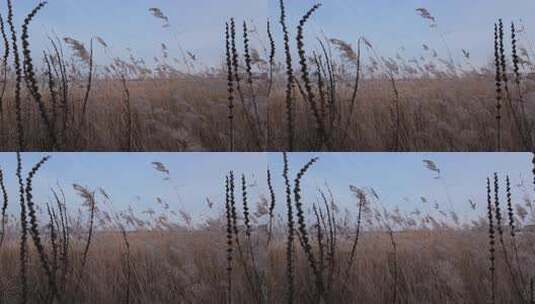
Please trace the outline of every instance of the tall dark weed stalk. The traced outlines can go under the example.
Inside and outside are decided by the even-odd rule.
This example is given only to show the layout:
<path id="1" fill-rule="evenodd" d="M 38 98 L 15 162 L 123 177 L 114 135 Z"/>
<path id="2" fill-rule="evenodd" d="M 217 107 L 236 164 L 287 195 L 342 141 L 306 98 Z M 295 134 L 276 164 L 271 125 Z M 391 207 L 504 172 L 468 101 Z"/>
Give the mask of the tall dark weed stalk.
<path id="1" fill-rule="evenodd" d="M 489 238 L 489 260 L 490 264 L 489 268 L 490 272 L 491 289 L 491 293 L 490 304 L 496 304 L 496 285 L 495 262 L 495 235 L 494 224 L 493 207 L 492 203 L 491 194 L 490 178 L 487 178 L 487 204 L 488 216 L 489 228 L 488 232 Z"/>
<path id="2" fill-rule="evenodd" d="M 506 244 L 505 244 L 503 227 L 501 207 L 499 201 L 499 178 L 497 173 L 494 173 L 494 208 L 496 223 L 496 227 L 498 234 L 499 241 L 501 246 L 504 257 L 505 262 L 511 276 L 512 282 L 516 292 L 518 296 L 523 302 L 523 298 L 521 290 L 517 283 L 515 273 L 511 264 Z"/>
<path id="3" fill-rule="evenodd" d="M 2 192 L 2 197 L 3 201 L 1 211 L 1 229 L 0 244 L 0 248 L 2 247 L 6 232 L 5 230 L 6 228 L 7 215 L 6 215 L 8 204 L 8 194 L 5 186 L 4 179 L 4 174 L 2 169 L 0 167 L 0 188 Z"/>
<path id="4" fill-rule="evenodd" d="M 226 190 L 225 203 L 226 216 L 227 224 L 226 222 L 227 252 L 227 303 L 232 303 L 232 272 L 233 250 L 233 233 L 232 235 L 233 230 L 231 209 L 230 202 L 230 187 L 229 176 L 226 176 L 225 189 Z"/>
<path id="5" fill-rule="evenodd" d="M 496 150 L 501 152 L 501 124 L 502 90 L 501 85 L 502 81 L 501 74 L 502 76 L 501 70 L 499 50 L 499 41 L 498 26 L 496 23 L 494 26 L 494 46 L 495 68 L 496 72 L 495 75 L 496 97 Z"/>
<path id="6" fill-rule="evenodd" d="M 294 270 L 294 259 L 293 255 L 294 247 L 294 223 L 292 202 L 291 193 L 292 195 L 289 174 L 289 166 L 288 162 L 287 153 L 283 152 L 283 161 L 284 165 L 283 174 L 286 190 L 287 214 L 288 221 L 287 232 L 288 237 L 287 240 L 287 248 L 286 252 L 287 258 L 287 302 L 290 304 L 294 303 L 294 295 L 295 291 L 294 278 L 295 277 Z"/>
<path id="7" fill-rule="evenodd" d="M 0 135 L 3 139 L 4 125 L 4 98 L 7 85 L 8 62 L 10 51 L 9 41 L 7 35 L 5 27 L 5 23 L 2 14 L 0 14 L 0 32 L 2 36 L 2 39 L 4 47 L 4 51 L 2 59 L 3 76 L 2 81 L 2 87 L 0 91 L 0 127 L 1 131 Z"/>
<path id="8" fill-rule="evenodd" d="M 267 182 L 270 195 L 269 216 L 268 238 L 267 243 L 268 247 L 272 238 L 273 228 L 274 211 L 276 203 L 276 199 L 275 194 L 272 183 L 272 178 L 270 169 L 268 167 L 267 172 Z"/>
<path id="9" fill-rule="evenodd" d="M 306 23 L 313 13 L 320 8 L 321 4 L 316 4 L 302 17 L 297 28 L 297 44 L 298 52 L 300 60 L 299 62 L 301 67 L 301 75 L 304 85 L 306 93 L 306 101 L 310 106 L 314 117 L 316 121 L 316 127 L 320 142 L 329 146 L 326 132 L 323 119 L 320 114 L 315 98 L 309 74 L 306 54 L 305 50 L 304 37 L 304 27 Z"/>
<path id="10" fill-rule="evenodd" d="M 30 224 L 30 234 L 40 259 L 41 265 L 48 279 L 50 296 L 52 300 L 57 296 L 57 285 L 51 268 L 49 262 L 42 240 L 41 240 L 35 205 L 33 201 L 32 186 L 32 182 L 34 177 L 42 166 L 51 158 L 47 156 L 39 161 L 30 171 L 26 179 L 26 187 L 25 191 L 26 195 L 26 201 L 28 209 L 28 213 Z"/>
<path id="11" fill-rule="evenodd" d="M 319 298 L 323 297 L 324 288 L 323 279 L 311 246 L 306 225 L 305 220 L 304 212 L 301 198 L 301 181 L 304 176 L 309 169 L 319 158 L 313 158 L 299 171 L 295 179 L 294 184 L 294 198 L 296 209 L 296 214 L 298 221 L 298 228 L 300 235 L 302 239 L 303 248 L 307 257 L 310 266 L 315 277 L 317 292 Z"/>
<path id="12" fill-rule="evenodd" d="M 41 118 L 43 121 L 53 148 L 54 150 L 57 146 L 57 140 L 55 132 L 47 112 L 41 93 L 40 93 L 35 74 L 31 55 L 28 30 L 31 22 L 36 15 L 47 3 L 46 1 L 38 4 L 27 16 L 22 26 L 22 34 L 21 41 L 22 39 L 23 57 L 24 59 L 23 64 L 26 83 L 30 92 L 38 106 L 39 111 Z"/>
<path id="13" fill-rule="evenodd" d="M 233 81 L 232 64 L 232 60 L 230 46 L 230 40 L 229 25 L 227 22 L 226 25 L 225 37 L 226 43 L 226 56 L 227 78 L 228 104 L 228 108 L 229 114 L 228 113 L 229 125 L 229 140 L 230 144 L 229 148 L 232 153 L 234 150 L 234 110 L 233 112 L 234 106 L 234 88 Z"/>
<path id="14" fill-rule="evenodd" d="M 284 46 L 286 62 L 286 74 L 287 78 L 286 89 L 286 107 L 287 125 L 288 129 L 287 133 L 288 141 L 288 151 L 294 151 L 294 109 L 293 92 L 294 80 L 293 67 L 290 47 L 289 34 L 288 28 L 286 22 L 286 13 L 284 0 L 280 0 L 280 24 L 282 27 L 284 38 Z"/>
<path id="15" fill-rule="evenodd" d="M 7 0 L 8 12 L 8 24 L 10 28 L 11 33 L 12 47 L 12 51 L 14 58 L 14 62 L 16 75 L 15 90 L 14 95 L 16 119 L 17 137 L 17 151 L 25 151 L 24 134 L 22 119 L 21 92 L 22 72 L 20 57 L 17 44 L 17 35 L 14 23 L 13 9 L 12 0 Z M 19 177 L 19 183 L 21 186 L 21 196 L 23 195 L 22 180 L 21 174 L 19 168 L 17 168 L 17 174 Z"/>

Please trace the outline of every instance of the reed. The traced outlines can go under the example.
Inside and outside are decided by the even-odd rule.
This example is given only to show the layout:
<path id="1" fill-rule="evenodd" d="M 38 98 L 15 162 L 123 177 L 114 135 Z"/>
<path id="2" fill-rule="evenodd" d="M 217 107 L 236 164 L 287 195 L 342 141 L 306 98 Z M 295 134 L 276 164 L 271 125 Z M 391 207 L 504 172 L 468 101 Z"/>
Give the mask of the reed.
<path id="1" fill-rule="evenodd" d="M 81 265 L 82 273 L 87 262 L 87 259 L 91 245 L 92 240 L 93 236 L 95 218 L 96 206 L 96 202 L 93 193 L 88 192 L 86 196 L 87 200 L 87 203 L 89 203 L 89 214 L 90 212 L 89 219 L 88 232 L 86 241 L 82 257 L 82 263 Z"/>
<path id="2" fill-rule="evenodd" d="M 131 252 L 130 243 L 128 239 L 127 233 L 123 225 L 119 223 L 119 226 L 124 244 L 125 251 L 123 255 L 124 258 L 123 263 L 123 272 L 125 277 L 126 283 L 125 294 L 125 298 L 124 300 L 126 304 L 130 304 L 131 300 L 131 281 L 132 273 Z"/>
<path id="3" fill-rule="evenodd" d="M 59 216 L 59 220 L 58 229 L 61 233 L 61 249 L 59 259 L 62 263 L 62 271 L 60 281 L 61 290 L 65 290 L 66 286 L 68 275 L 71 271 L 71 267 L 69 251 L 70 245 L 70 236 L 71 230 L 69 224 L 68 216 L 68 212 L 66 204 L 64 200 L 65 198 L 63 193 L 61 190 L 61 195 L 63 202 L 60 199 L 56 191 L 52 190 L 53 195 L 58 209 Z"/>
<path id="4" fill-rule="evenodd" d="M 356 193 L 358 201 L 358 208 L 356 228 L 356 232 L 354 237 L 353 242 L 346 269 L 344 284 L 344 292 L 346 289 L 347 284 L 353 265 L 354 261 L 357 260 L 357 252 L 360 234 L 361 229 L 362 211 L 363 207 L 367 204 L 367 199 L 365 193 L 359 189 L 360 190 Z"/>
<path id="5" fill-rule="evenodd" d="M 398 299 L 399 295 L 398 296 L 399 282 L 399 275 L 398 254 L 398 250 L 396 241 L 391 227 L 387 223 L 386 227 L 388 236 L 389 236 L 392 248 L 392 252 L 391 267 L 390 271 L 392 276 L 392 289 L 393 293 L 392 302 L 394 304 L 398 303 Z"/>
<path id="6" fill-rule="evenodd" d="M 130 91 L 128 87 L 125 75 L 121 73 L 121 82 L 123 90 L 123 96 L 124 106 L 126 110 L 125 117 L 126 115 L 126 122 L 127 132 L 126 136 L 127 140 L 127 151 L 133 151 L 134 147 L 133 140 L 133 117 L 131 104 L 130 99 Z"/>
<path id="7" fill-rule="evenodd" d="M 357 52 L 355 60 L 356 70 L 355 81 L 353 87 L 352 97 L 351 98 L 349 114 L 343 134 L 342 144 L 343 146 L 347 138 L 349 125 L 350 125 L 352 121 L 353 115 L 357 101 L 358 94 L 360 86 L 361 72 L 361 38 L 359 38 L 357 42 Z"/>
<path id="8" fill-rule="evenodd" d="M 56 90 L 56 83 L 54 79 L 54 76 L 52 72 L 52 68 L 48 54 L 45 52 L 43 52 L 43 57 L 45 62 L 46 68 L 46 74 L 48 81 L 49 94 L 50 96 L 52 110 L 52 114 L 51 121 L 52 127 L 56 132 L 56 126 L 58 113 L 57 112 L 58 97 L 58 93 Z"/>
<path id="9" fill-rule="evenodd" d="M 50 245 L 52 253 L 51 270 L 54 282 L 56 282 L 57 277 L 58 263 L 58 251 L 59 247 L 57 241 L 56 220 L 56 215 L 54 211 L 47 202 L 47 213 L 49 218 L 50 238 Z"/>
<path id="10" fill-rule="evenodd" d="M 93 76 L 93 69 L 94 71 L 93 64 L 93 38 L 91 38 L 90 43 L 90 50 L 88 66 L 89 68 L 88 77 L 86 87 L 82 104 L 82 122 L 85 122 L 86 112 L 92 86 Z"/>

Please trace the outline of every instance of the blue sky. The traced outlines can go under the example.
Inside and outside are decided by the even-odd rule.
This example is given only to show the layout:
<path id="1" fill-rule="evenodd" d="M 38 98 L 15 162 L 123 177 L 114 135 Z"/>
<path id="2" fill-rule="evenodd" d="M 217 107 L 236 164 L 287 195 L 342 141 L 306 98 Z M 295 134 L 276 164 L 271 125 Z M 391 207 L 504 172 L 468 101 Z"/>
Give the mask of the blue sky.
<path id="1" fill-rule="evenodd" d="M 226 18 L 233 17 L 253 21 L 260 34 L 258 39 L 265 40 L 265 21 L 268 16 L 272 19 L 276 36 L 280 39 L 280 27 L 278 23 L 278 1 L 274 0 L 189 0 L 177 1 L 161 0 L 157 1 L 95 0 L 89 1 L 53 0 L 37 17 L 32 27 L 32 40 L 37 50 L 45 46 L 47 34 L 56 33 L 61 37 L 68 36 L 87 42 L 93 36 L 101 36 L 111 47 L 112 55 L 127 56 L 126 48 L 131 48 L 134 54 L 145 58 L 149 61 L 160 54 L 160 43 L 165 42 L 171 50 L 177 50 L 178 44 L 198 55 L 199 59 L 208 64 L 217 64 L 223 52 L 222 32 Z M 307 29 L 309 44 L 312 37 L 323 34 L 353 42 L 360 36 L 365 36 L 376 46 L 382 55 L 390 56 L 399 52 L 407 58 L 422 54 L 421 44 L 425 43 L 436 48 L 443 57 L 447 57 L 446 47 L 440 37 L 442 32 L 455 58 L 460 59 L 461 47 L 473 53 L 475 63 L 487 63 L 492 51 L 492 26 L 497 18 L 503 17 L 508 26 L 509 21 L 522 19 L 528 31 L 526 37 L 535 38 L 531 33 L 535 33 L 535 18 L 530 17 L 535 8 L 535 2 L 530 0 L 515 0 L 513 6 L 510 1 L 494 0 L 451 0 L 445 1 L 399 0 L 327 0 L 310 22 Z M 289 22 L 294 29 L 300 17 L 317 0 L 288 0 Z M 438 30 L 430 29 L 427 22 L 418 16 L 415 10 L 421 7 L 427 8 L 438 20 Z M 169 18 L 170 28 L 163 30 L 161 22 L 150 15 L 148 9 L 152 7 L 159 7 Z M 14 1 L 18 20 L 22 20 L 22 14 L 30 10 L 35 1 Z M 102 51 L 96 50 L 97 57 L 102 63 L 106 58 Z M 252 41 L 259 41 L 253 34 Z"/>
<path id="2" fill-rule="evenodd" d="M 224 206 L 224 177 L 231 168 L 239 177 L 243 172 L 252 186 L 249 191 L 251 199 L 256 202 L 260 195 L 267 194 L 265 172 L 267 166 L 271 168 L 279 203 L 283 201 L 282 154 L 278 153 L 52 153 L 52 157 L 34 181 L 36 202 L 43 203 L 50 199 L 50 188 L 60 184 L 66 191 L 71 210 L 75 210 L 81 200 L 72 190 L 72 184 L 76 183 L 95 190 L 101 187 L 112 197 L 114 211 L 119 211 L 131 206 L 137 213 L 150 208 L 158 210 L 157 197 L 169 203 L 173 211 L 183 210 L 200 219 L 218 214 Z M 401 211 L 409 212 L 415 209 L 430 210 L 436 201 L 444 211 L 455 210 L 463 219 L 472 219 L 485 214 L 485 178 L 495 172 L 511 175 L 513 186 L 522 183 L 531 190 L 531 154 L 527 153 L 294 153 L 289 155 L 292 180 L 298 170 L 312 157 L 316 156 L 320 158 L 302 181 L 306 207 L 316 201 L 318 187 L 325 189 L 326 183 L 331 188 L 341 209 L 355 210 L 355 202 L 348 185 L 364 188 L 373 188 L 378 195 L 383 206 L 389 209 L 399 207 Z M 13 203 L 17 192 L 15 176 L 15 155 L 11 153 L 0 153 L 0 164 L 5 172 L 7 186 Z M 24 153 L 25 172 L 44 154 L 38 153 Z M 423 163 L 425 159 L 434 161 L 441 170 L 440 179 L 435 179 L 436 174 L 426 168 Z M 164 180 L 166 174 L 156 171 L 151 164 L 154 160 L 164 163 L 170 172 L 169 180 Z M 514 197 L 519 202 L 523 196 L 522 191 L 514 186 Z M 478 204 L 478 210 L 472 211 L 469 207 L 469 198 Z M 215 204 L 213 211 L 207 208 L 206 199 L 212 200 Z M 12 205 L 8 211 L 17 213 L 18 209 Z M 421 202 L 422 195 L 428 200 L 427 205 Z M 284 209 L 278 209 L 283 215 Z"/>

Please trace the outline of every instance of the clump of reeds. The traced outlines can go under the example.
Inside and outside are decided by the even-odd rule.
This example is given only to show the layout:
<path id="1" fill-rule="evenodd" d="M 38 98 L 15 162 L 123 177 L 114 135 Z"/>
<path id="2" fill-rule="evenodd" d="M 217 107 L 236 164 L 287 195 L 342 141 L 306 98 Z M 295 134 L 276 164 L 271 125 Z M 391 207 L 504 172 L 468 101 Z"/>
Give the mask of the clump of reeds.
<path id="1" fill-rule="evenodd" d="M 366 195 L 362 190 L 358 189 L 356 194 L 358 201 L 358 208 L 356 228 L 355 237 L 354 237 L 350 255 L 348 261 L 344 283 L 344 291 L 346 290 L 347 282 L 349 278 L 350 272 L 352 269 L 353 264 L 356 259 L 357 255 L 357 249 L 359 241 L 361 227 L 362 213 L 363 207 L 367 204 L 367 200 Z"/>
<path id="2" fill-rule="evenodd" d="M 53 195 L 57 206 L 59 219 L 54 216 L 60 237 L 59 257 L 58 258 L 62 265 L 61 266 L 60 288 L 63 290 L 66 288 L 67 278 L 71 270 L 70 256 L 69 253 L 71 234 L 71 229 L 69 225 L 68 211 L 65 200 L 65 196 L 62 190 L 60 188 L 61 200 L 60 198 L 55 190 L 52 190 Z M 55 214 L 54 210 L 51 211 Z"/>

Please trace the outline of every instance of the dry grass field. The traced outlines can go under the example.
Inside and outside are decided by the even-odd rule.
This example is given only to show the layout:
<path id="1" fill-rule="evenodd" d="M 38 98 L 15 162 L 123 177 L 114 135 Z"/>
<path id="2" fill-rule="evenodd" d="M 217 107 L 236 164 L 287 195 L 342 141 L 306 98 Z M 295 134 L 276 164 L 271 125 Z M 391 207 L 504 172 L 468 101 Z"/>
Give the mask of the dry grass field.
<path id="1" fill-rule="evenodd" d="M 279 19 L 271 21 L 268 33 L 254 32 L 234 18 L 220 31 L 225 42 L 221 47 L 221 65 L 211 68 L 202 67 L 193 53 L 171 59 L 165 45 L 155 67 L 132 55 L 128 58 L 112 57 L 108 43 L 98 36 L 85 43 L 69 37 L 51 37 L 49 48 L 42 54 L 32 51 L 29 33 L 33 19 L 47 7 L 42 4 L 27 18 L 21 31 L 11 21 L 11 5 L 3 24 L 4 49 L 0 101 L 1 149 L 7 151 L 21 150 L 102 151 L 376 151 L 526 151 L 532 149 L 534 119 L 535 85 L 531 77 L 534 67 L 529 40 L 512 24 L 497 19 L 495 43 L 495 57 L 488 66 L 476 67 L 471 62 L 470 53 L 464 52 L 462 62 L 440 58 L 432 47 L 424 45 L 421 56 L 384 58 L 364 36 L 355 45 L 333 38 L 306 39 L 306 23 L 317 14 L 321 14 L 321 7 L 315 5 L 303 18 L 296 29 L 289 28 L 282 0 Z M 96 47 L 108 54 L 111 63 L 94 62 L 93 54 Z M 151 12 L 156 18 L 165 18 L 164 12 L 152 7 Z M 418 9 L 424 19 L 433 18 L 425 9 Z M 263 46 L 256 43 L 258 35 L 270 42 Z M 492 45 L 493 24 L 489 24 L 489 46 Z M 274 31 L 283 33 L 282 42 L 274 38 Z"/>
<path id="2" fill-rule="evenodd" d="M 417 210 L 410 212 L 385 209 L 374 190 L 350 186 L 355 208 L 342 210 L 334 194 L 328 189 L 319 189 L 314 203 L 304 201 L 301 183 L 317 160 L 313 159 L 300 169 L 292 168 L 285 155 L 283 172 L 269 172 L 265 180 L 267 192 L 257 202 L 250 199 L 248 182 L 231 171 L 219 187 L 225 193 L 223 201 L 208 202 L 209 207 L 217 210 L 216 215 L 200 222 L 181 210 L 179 216 L 171 209 L 148 213 L 129 208 L 122 211 L 114 211 L 112 200 L 105 190 L 73 186 L 82 203 L 66 199 L 60 186 L 52 190 L 48 204 L 33 195 L 32 185 L 39 183 L 39 172 L 46 159 L 34 166 L 21 186 L 22 196 L 6 192 L 2 182 L 3 211 L 0 247 L 0 300 L 4 303 L 326 303 L 534 303 L 535 271 L 535 230 L 529 224 L 535 221 L 531 185 L 526 186 L 524 198 L 511 193 L 512 181 L 505 174 L 496 174 L 481 182 L 481 192 L 487 194 L 487 202 L 473 203 L 472 209 L 480 215 L 471 221 L 461 221 L 455 211 L 436 204 L 435 210 Z M 6 214 L 8 203 L 21 207 L 20 217 Z M 275 191 L 271 185 L 276 180 L 286 184 L 282 191 Z"/>

